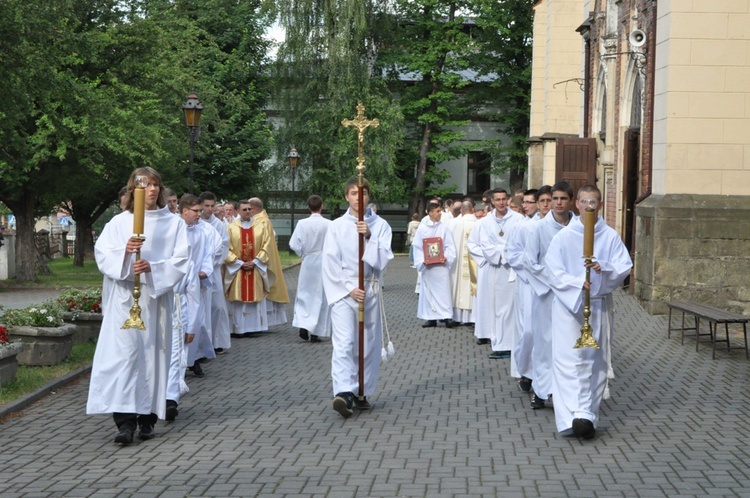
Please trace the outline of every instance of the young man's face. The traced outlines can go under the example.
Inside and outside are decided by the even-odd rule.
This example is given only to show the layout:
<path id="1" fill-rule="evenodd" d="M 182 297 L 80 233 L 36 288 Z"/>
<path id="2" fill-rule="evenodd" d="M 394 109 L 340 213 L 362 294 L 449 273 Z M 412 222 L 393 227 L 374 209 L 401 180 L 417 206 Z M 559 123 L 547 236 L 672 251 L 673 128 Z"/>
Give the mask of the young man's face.
<path id="1" fill-rule="evenodd" d="M 530 194 L 523 197 L 523 204 L 524 214 L 530 217 L 534 215 L 537 211 L 537 204 L 534 195 Z"/>
<path id="2" fill-rule="evenodd" d="M 538 210 L 541 216 L 545 216 L 550 210 L 552 206 L 552 195 L 548 193 L 540 195 L 537 201 Z"/>
<path id="3" fill-rule="evenodd" d="M 216 200 L 205 199 L 202 203 L 202 210 L 203 208 L 202 218 L 205 220 L 209 219 L 212 215 L 216 204 Z"/>
<path id="4" fill-rule="evenodd" d="M 345 194 L 345 198 L 349 204 L 350 209 L 354 214 L 358 213 L 358 186 L 355 185 L 350 187 Z M 369 202 L 369 196 L 368 189 L 364 188 L 363 191 L 363 206 L 366 206 Z"/>
<path id="5" fill-rule="evenodd" d="M 201 216 L 202 210 L 201 205 L 197 203 L 197 205 L 189 207 L 182 208 L 181 212 L 181 216 L 187 225 L 191 226 L 197 224 Z"/>
<path id="6" fill-rule="evenodd" d="M 428 212 L 429 219 L 434 223 L 440 221 L 442 214 L 442 210 L 439 206 L 434 208 Z"/>
<path id="7" fill-rule="evenodd" d="M 492 203 L 499 215 L 503 216 L 507 213 L 508 199 L 507 194 L 502 192 L 494 193 L 492 197 Z"/>
<path id="8" fill-rule="evenodd" d="M 598 194 L 595 192 L 580 192 L 576 204 L 578 211 L 582 214 L 584 210 L 588 207 L 593 209 L 598 212 L 600 208 L 601 204 Z"/>
<path id="9" fill-rule="evenodd" d="M 559 215 L 566 215 L 569 211 L 572 204 L 572 200 L 568 194 L 564 191 L 552 191 L 552 208 L 553 212 Z"/>
<path id="10" fill-rule="evenodd" d="M 158 182 L 154 179 L 150 178 L 148 184 L 145 189 L 145 206 L 146 210 L 153 210 L 157 209 L 158 205 L 157 204 L 161 188 Z"/>
<path id="11" fill-rule="evenodd" d="M 174 213 L 178 213 L 178 200 L 176 195 L 172 195 L 172 196 L 167 197 L 167 205 L 169 209 L 170 212 Z"/>
<path id="12" fill-rule="evenodd" d="M 252 209 L 250 205 L 248 204 L 241 204 L 240 207 L 240 217 L 241 221 L 245 221 L 246 222 L 251 220 L 252 216 Z"/>

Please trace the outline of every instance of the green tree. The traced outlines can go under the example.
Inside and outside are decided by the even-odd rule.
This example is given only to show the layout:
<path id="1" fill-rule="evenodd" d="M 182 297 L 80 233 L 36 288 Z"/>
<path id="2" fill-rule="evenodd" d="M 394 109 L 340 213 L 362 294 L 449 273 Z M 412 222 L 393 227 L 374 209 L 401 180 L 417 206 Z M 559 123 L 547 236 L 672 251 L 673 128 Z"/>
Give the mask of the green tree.
<path id="1" fill-rule="evenodd" d="M 296 147 L 302 156 L 300 191 L 321 195 L 329 205 L 341 204 L 344 182 L 356 173 L 357 141 L 355 131 L 340 124 L 343 119 L 355 117 L 358 102 L 365 104 L 367 118 L 379 118 L 380 126 L 365 132 L 366 176 L 372 187 L 373 197 L 380 202 L 403 201 L 409 185 L 403 179 L 403 170 L 409 166 L 396 163 L 396 154 L 403 140 L 401 111 L 374 65 L 381 40 L 382 16 L 375 9 L 381 3 L 368 0 L 346 0 L 336 3 L 313 0 L 282 0 L 271 5 L 286 30 L 286 39 L 280 47 L 274 72 L 274 103 L 282 120 L 277 136 L 277 157 L 281 159 L 275 166 L 276 176 L 289 174 L 286 157 L 290 147 Z"/>

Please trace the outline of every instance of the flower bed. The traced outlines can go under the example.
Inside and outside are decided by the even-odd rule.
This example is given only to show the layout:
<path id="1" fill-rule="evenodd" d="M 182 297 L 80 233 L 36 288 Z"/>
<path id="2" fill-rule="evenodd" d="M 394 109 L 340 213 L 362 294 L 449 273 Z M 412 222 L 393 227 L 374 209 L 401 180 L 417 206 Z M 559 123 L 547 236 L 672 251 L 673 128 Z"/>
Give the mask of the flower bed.
<path id="1" fill-rule="evenodd" d="M 17 355 L 18 362 L 23 365 L 52 365 L 60 363 L 69 355 L 72 347 L 72 336 L 75 331 L 75 325 L 64 324 L 61 307 L 54 301 L 48 301 L 39 305 L 33 305 L 23 309 L 6 309 L 3 318 L 8 327 L 10 337 L 24 343 L 23 351 Z"/>
<path id="2" fill-rule="evenodd" d="M 101 303 L 102 299 L 100 288 L 91 288 L 87 289 L 74 289 L 65 291 L 61 293 L 57 300 L 63 311 L 63 318 L 65 323 L 77 325 L 76 331 L 73 337 L 74 344 L 97 340 L 99 335 L 103 315 Z"/>
<path id="3" fill-rule="evenodd" d="M 18 369 L 18 362 L 17 355 L 23 350 L 23 344 L 19 342 L 11 342 L 8 329 L 4 326 L 0 324 L 0 386 L 6 385 L 14 380 Z"/>

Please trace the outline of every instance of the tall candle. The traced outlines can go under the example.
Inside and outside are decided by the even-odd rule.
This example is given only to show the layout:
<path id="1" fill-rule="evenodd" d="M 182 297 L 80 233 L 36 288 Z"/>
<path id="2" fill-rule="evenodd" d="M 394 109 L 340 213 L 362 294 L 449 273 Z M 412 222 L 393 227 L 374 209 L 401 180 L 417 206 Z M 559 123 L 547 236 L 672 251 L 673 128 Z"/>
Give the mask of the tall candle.
<path id="1" fill-rule="evenodd" d="M 144 233 L 145 202 L 145 189 L 141 188 L 134 188 L 134 224 L 133 233 L 136 235 L 143 235 Z"/>
<path id="2" fill-rule="evenodd" d="M 597 222 L 596 210 L 587 207 L 584 211 L 582 219 L 584 227 L 584 238 L 583 257 L 593 257 L 594 253 L 594 235 L 596 220 Z"/>

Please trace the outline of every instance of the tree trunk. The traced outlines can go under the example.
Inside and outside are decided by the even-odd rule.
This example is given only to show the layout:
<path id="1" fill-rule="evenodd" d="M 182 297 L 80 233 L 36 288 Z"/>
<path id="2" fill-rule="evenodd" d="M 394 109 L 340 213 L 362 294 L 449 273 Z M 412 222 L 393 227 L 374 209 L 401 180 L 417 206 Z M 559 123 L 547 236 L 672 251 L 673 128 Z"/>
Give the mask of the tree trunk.
<path id="1" fill-rule="evenodd" d="M 89 217 L 84 217 L 83 219 L 76 219 L 76 232 L 74 252 L 74 260 L 73 264 L 80 267 L 84 267 L 84 261 L 87 257 L 91 258 L 93 255 L 93 237 L 91 231 L 91 227 L 94 221 Z M 79 218 L 82 216 L 79 213 Z"/>
<path id="2" fill-rule="evenodd" d="M 38 261 L 34 227 L 35 223 L 34 208 L 35 210 L 35 197 L 26 192 L 20 198 L 18 202 L 8 203 L 8 207 L 10 207 L 16 217 L 16 247 L 15 245 L 16 258 L 15 262 L 16 268 L 16 280 L 20 282 L 34 281 L 36 275 L 35 268 Z"/>
<path id="3" fill-rule="evenodd" d="M 420 147 L 419 160 L 417 167 L 414 189 L 409 204 L 409 211 L 410 215 L 416 212 L 422 217 L 424 213 L 424 201 L 425 179 L 427 164 L 427 155 L 431 146 L 431 134 L 432 128 L 430 123 L 425 123 L 423 133 L 423 139 Z"/>

